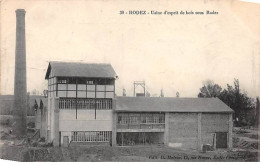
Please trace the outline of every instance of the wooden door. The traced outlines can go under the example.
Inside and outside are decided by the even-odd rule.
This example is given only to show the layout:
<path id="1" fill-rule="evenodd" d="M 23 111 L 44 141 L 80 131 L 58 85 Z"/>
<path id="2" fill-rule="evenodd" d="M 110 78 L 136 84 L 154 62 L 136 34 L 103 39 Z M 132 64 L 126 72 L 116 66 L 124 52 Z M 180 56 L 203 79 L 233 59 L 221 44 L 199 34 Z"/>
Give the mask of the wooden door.
<path id="1" fill-rule="evenodd" d="M 216 148 L 227 148 L 227 132 L 217 132 L 216 135 Z"/>
<path id="2" fill-rule="evenodd" d="M 69 139 L 68 136 L 63 136 L 63 145 L 64 147 L 68 147 L 69 143 Z"/>

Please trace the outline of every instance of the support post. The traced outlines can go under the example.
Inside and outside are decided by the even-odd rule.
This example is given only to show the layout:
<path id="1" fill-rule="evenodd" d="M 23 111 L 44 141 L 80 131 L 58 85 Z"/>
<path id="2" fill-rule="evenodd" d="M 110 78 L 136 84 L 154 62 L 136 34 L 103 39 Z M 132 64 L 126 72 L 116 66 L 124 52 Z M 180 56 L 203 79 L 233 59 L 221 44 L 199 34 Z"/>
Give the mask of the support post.
<path id="1" fill-rule="evenodd" d="M 113 119 L 112 125 L 113 123 L 112 128 L 112 146 L 116 146 L 116 142 L 117 128 L 116 129 L 117 121 L 117 113 L 115 111 L 116 100 L 114 99 L 112 99 L 112 106 L 113 112 L 113 116 L 112 121 Z"/>
<path id="2" fill-rule="evenodd" d="M 144 91 L 144 98 L 146 96 L 145 87 L 145 81 L 144 83 L 144 87 L 143 85 Z"/>
<path id="3" fill-rule="evenodd" d="M 201 151 L 201 117 L 202 113 L 198 113 L 198 119 L 197 124 L 198 122 L 197 129 L 198 127 L 197 132 L 197 150 L 200 151 Z"/>
<path id="4" fill-rule="evenodd" d="M 77 113 L 78 106 L 77 108 L 78 104 L 78 98 L 77 100 L 78 94 L 78 80 L 76 77 L 76 96 L 75 103 L 76 115 L 76 119 L 77 121 L 78 111 Z"/>
<path id="5" fill-rule="evenodd" d="M 58 146 L 60 145 L 59 142 L 59 105 L 58 107 L 59 103 L 59 99 L 57 98 L 52 99 L 54 100 L 54 128 L 53 126 L 54 131 L 54 135 L 53 144 L 54 146 Z"/>
<path id="6" fill-rule="evenodd" d="M 95 121 L 96 119 L 96 107 L 97 109 L 96 103 L 97 105 L 96 98 L 97 100 L 96 96 L 97 92 L 96 93 L 97 87 L 97 80 L 95 80 Z"/>
<path id="7" fill-rule="evenodd" d="M 229 124 L 228 122 L 229 127 L 228 136 L 228 148 L 231 149 L 233 148 L 232 137 L 233 123 L 232 119 L 232 115 L 230 112 L 229 117 L 229 122 L 228 120 Z"/>
<path id="8" fill-rule="evenodd" d="M 42 136 L 43 137 L 47 140 L 47 123 L 48 125 L 47 116 L 47 108 L 44 104 L 43 113 L 42 119 L 43 117 L 42 121 L 43 120 L 42 124 L 43 122 L 42 126 L 43 124 L 42 133 L 43 131 Z"/>
<path id="9" fill-rule="evenodd" d="M 123 136 L 123 132 L 121 132 L 121 137 L 122 145 L 123 147 L 123 140 L 124 142 Z"/>
<path id="10" fill-rule="evenodd" d="M 135 82 L 134 85 L 134 97 L 136 97 L 135 94 Z"/>
<path id="11" fill-rule="evenodd" d="M 164 137 L 164 144 L 168 146 L 169 142 L 169 114 L 167 111 L 165 114 L 165 122 Z"/>

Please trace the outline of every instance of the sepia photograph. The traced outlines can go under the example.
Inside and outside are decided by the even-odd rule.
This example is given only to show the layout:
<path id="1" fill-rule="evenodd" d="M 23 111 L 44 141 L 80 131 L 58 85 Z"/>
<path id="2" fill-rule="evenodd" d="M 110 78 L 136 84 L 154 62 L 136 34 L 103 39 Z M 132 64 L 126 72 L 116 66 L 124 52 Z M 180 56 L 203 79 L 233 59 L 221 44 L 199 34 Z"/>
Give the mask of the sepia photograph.
<path id="1" fill-rule="evenodd" d="M 0 159 L 6 163 L 19 162 L 260 162 L 260 119 L 259 115 L 260 77 L 260 2 L 234 0 L 95 0 L 0 0 Z"/>

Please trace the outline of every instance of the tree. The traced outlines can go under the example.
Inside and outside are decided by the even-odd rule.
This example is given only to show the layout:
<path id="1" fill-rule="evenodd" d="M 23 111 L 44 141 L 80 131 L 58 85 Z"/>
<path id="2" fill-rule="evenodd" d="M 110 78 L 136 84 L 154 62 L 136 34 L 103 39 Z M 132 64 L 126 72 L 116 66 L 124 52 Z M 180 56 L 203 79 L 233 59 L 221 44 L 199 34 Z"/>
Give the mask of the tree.
<path id="1" fill-rule="evenodd" d="M 222 91 L 222 89 L 219 85 L 214 83 L 212 80 L 208 80 L 203 83 L 203 87 L 201 89 L 200 87 L 200 92 L 197 97 L 217 97 L 230 107 L 232 109 L 235 111 L 234 116 L 235 122 L 236 120 L 235 125 L 239 125 L 237 126 L 248 124 L 253 124 L 255 120 L 251 117 L 247 115 L 249 111 L 254 109 L 255 107 L 254 99 L 248 97 L 246 92 L 241 92 L 238 79 L 234 79 L 234 87 L 228 84 L 227 83 L 227 88 Z"/>
<path id="2" fill-rule="evenodd" d="M 234 87 L 230 86 L 232 85 L 227 84 L 227 89 L 224 89 L 219 96 L 219 100 L 220 99 L 232 109 L 235 111 L 234 116 L 235 122 L 236 120 L 235 125 L 241 126 L 239 125 L 245 125 L 249 122 L 252 124 L 254 119 L 249 119 L 249 121 L 247 121 L 247 115 L 250 110 L 254 109 L 255 105 L 254 103 L 254 99 L 248 97 L 246 92 L 241 92 L 238 79 L 234 79 Z"/>
<path id="3" fill-rule="evenodd" d="M 259 97 L 257 97 L 256 100 L 256 109 L 255 107 L 256 111 L 256 115 L 255 122 L 255 126 L 258 127 L 259 125 L 259 119 L 260 121 L 259 114 L 260 109 L 259 102 Z"/>
<path id="4" fill-rule="evenodd" d="M 255 125 L 257 128 L 259 125 L 259 119 L 260 121 L 259 114 L 260 108 L 259 101 L 259 97 L 257 97 L 256 100 L 256 112 Z"/>
<path id="5" fill-rule="evenodd" d="M 199 92 L 198 97 L 217 97 L 221 94 L 222 88 L 217 84 L 215 84 L 212 80 L 208 80 L 204 82 L 203 81 L 203 86 L 204 87 L 200 88 L 200 94 Z"/>

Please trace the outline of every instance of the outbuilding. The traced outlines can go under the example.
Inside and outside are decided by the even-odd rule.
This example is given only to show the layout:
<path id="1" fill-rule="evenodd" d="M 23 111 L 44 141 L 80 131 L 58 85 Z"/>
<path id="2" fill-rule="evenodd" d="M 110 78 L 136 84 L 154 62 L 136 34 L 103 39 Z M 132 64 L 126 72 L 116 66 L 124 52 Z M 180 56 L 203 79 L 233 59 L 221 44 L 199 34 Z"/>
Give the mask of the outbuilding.
<path id="1" fill-rule="evenodd" d="M 217 98 L 182 98 L 150 97 L 116 97 L 116 105 L 115 109 L 117 117 L 117 136 L 119 136 L 117 144 L 124 145 L 146 142 L 153 143 L 163 143 L 171 147 L 187 149 L 196 149 L 201 150 L 203 145 L 209 145 L 216 149 L 221 148 L 232 148 L 232 116 L 233 110 Z M 144 136 L 140 140 L 140 136 Z"/>

